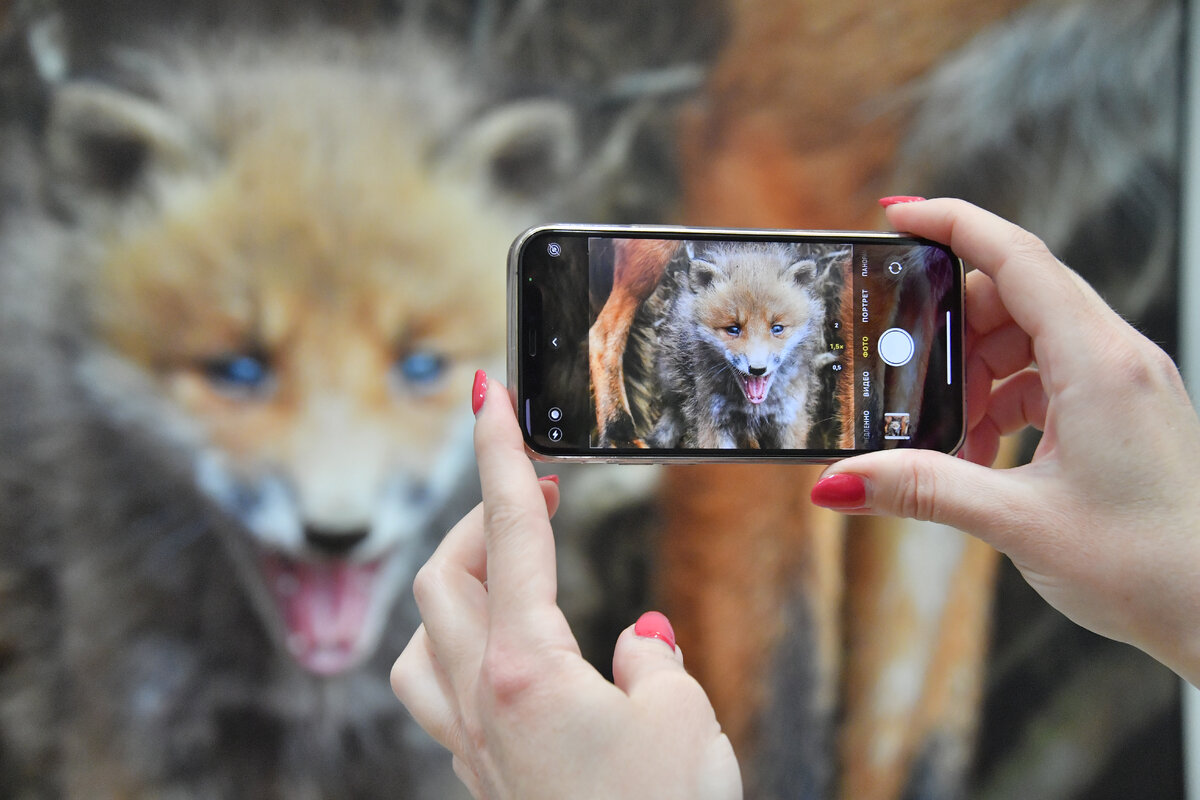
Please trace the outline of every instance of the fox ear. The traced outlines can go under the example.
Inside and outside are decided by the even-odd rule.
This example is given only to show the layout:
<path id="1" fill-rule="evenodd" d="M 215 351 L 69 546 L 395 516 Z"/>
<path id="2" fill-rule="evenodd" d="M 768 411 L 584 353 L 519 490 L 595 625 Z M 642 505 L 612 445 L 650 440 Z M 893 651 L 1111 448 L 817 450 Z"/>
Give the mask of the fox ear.
<path id="1" fill-rule="evenodd" d="M 194 156 L 193 137 L 183 122 L 165 109 L 151 101 L 103 84 L 82 82 L 65 84 L 57 89 L 52 98 L 46 132 L 47 151 L 57 199 L 69 208 L 101 195 L 109 198 L 123 198 L 137 189 L 152 159 L 169 167 L 183 167 Z"/>
<path id="2" fill-rule="evenodd" d="M 689 260 L 688 281 L 693 291 L 699 291 L 707 288 L 715 282 L 720 274 L 716 265 L 712 262 L 701 259 L 693 258 Z"/>
<path id="3" fill-rule="evenodd" d="M 798 255 L 786 272 L 796 284 L 803 285 L 811 285 L 823 287 L 833 282 L 841 282 L 849 273 L 852 251 L 848 248 L 818 252 L 815 256 L 811 254 Z"/>
<path id="4" fill-rule="evenodd" d="M 790 264 L 787 270 L 787 275 L 798 285 L 810 285 L 818 275 L 819 265 L 817 261 L 811 258 L 802 258 Z"/>
<path id="5" fill-rule="evenodd" d="M 707 252 L 697 247 L 697 242 L 688 240 L 684 244 L 684 248 L 688 261 L 687 276 L 688 284 L 692 291 L 699 291 L 707 288 L 720 278 L 723 274 L 717 263 L 706 258 Z"/>
<path id="6" fill-rule="evenodd" d="M 482 117 L 459 138 L 448 155 L 448 168 L 467 174 L 482 174 L 488 176 L 494 188 L 519 197 L 538 197 L 563 186 L 578 171 L 581 158 L 581 136 L 576 115 L 567 105 L 550 100 L 530 100 L 507 104 Z"/>

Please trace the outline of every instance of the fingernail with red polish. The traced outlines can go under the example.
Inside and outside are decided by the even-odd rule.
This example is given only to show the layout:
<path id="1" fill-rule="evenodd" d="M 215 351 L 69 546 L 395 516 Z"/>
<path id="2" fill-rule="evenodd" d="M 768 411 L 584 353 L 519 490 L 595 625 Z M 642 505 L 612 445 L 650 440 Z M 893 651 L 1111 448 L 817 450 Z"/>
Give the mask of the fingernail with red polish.
<path id="1" fill-rule="evenodd" d="M 558 486 L 559 482 L 559 476 L 555 474 L 540 476 L 537 480 L 545 482 L 551 482 Z"/>
<path id="2" fill-rule="evenodd" d="M 926 198 L 918 196 L 890 196 L 882 198 L 878 201 L 881 206 L 886 207 L 897 204 L 924 201 Z"/>
<path id="3" fill-rule="evenodd" d="M 848 509 L 861 508 L 866 505 L 866 484 L 862 476 L 844 473 L 824 477 L 815 484 L 811 491 L 811 500 L 816 505 L 833 509 Z"/>
<path id="4" fill-rule="evenodd" d="M 669 645 L 673 652 L 676 648 L 674 631 L 666 616 L 656 611 L 647 611 L 635 622 L 634 631 L 637 636 L 645 638 L 657 638 Z"/>
<path id="5" fill-rule="evenodd" d="M 477 370 L 475 374 L 471 399 L 473 413 L 477 416 L 484 402 L 487 392 L 487 377 L 484 370 Z"/>

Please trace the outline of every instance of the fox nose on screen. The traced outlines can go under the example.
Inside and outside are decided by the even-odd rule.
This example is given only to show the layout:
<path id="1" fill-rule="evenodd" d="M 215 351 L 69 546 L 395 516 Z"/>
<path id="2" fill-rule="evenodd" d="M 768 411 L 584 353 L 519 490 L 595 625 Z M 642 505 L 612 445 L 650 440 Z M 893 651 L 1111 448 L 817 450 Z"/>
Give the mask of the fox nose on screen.
<path id="1" fill-rule="evenodd" d="M 337 556 L 344 555 L 350 551 L 361 542 L 366 539 L 369 533 L 368 529 L 359 529 L 339 530 L 310 526 L 305 526 L 304 533 L 306 543 L 314 549 L 324 554 Z"/>
<path id="2" fill-rule="evenodd" d="M 760 367 L 750 366 L 749 371 L 750 376 L 760 376 L 766 373 L 766 367 Z"/>

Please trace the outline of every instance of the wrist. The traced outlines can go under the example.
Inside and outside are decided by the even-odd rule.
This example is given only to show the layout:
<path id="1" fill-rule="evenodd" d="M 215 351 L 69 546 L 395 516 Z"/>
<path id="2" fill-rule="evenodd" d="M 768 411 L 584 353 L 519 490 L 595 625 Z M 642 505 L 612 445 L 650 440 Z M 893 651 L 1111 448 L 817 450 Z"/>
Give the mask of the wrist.
<path id="1" fill-rule="evenodd" d="M 1157 624 L 1153 627 L 1157 635 L 1149 638 L 1143 649 L 1170 668 L 1194 686 L 1200 687 L 1200 529 L 1167 572 L 1166 584 L 1174 586 L 1174 591 L 1165 592 L 1164 602 L 1158 606 Z"/>

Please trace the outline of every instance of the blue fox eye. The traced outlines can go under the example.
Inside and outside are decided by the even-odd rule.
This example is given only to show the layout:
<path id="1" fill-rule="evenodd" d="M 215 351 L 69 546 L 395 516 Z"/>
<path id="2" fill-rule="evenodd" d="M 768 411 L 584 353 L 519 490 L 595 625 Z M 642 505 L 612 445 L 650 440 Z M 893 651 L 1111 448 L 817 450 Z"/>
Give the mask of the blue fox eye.
<path id="1" fill-rule="evenodd" d="M 740 336 L 741 328 L 739 325 L 729 325 L 724 328 L 725 332 L 734 337 Z"/>
<path id="2" fill-rule="evenodd" d="M 397 366 L 400 375 L 404 382 L 418 388 L 425 388 L 437 382 L 445 372 L 447 365 L 446 359 L 439 354 L 427 351 L 416 351 L 401 357 Z"/>
<path id="3" fill-rule="evenodd" d="M 777 335 L 782 334 L 784 330 L 784 326 L 781 324 L 774 324 L 771 328 L 772 334 Z"/>
<path id="4" fill-rule="evenodd" d="M 203 373 L 217 388 L 227 392 L 248 393 L 264 390 L 271 376 L 271 371 L 265 357 L 255 354 L 240 353 L 211 359 L 203 364 Z"/>

